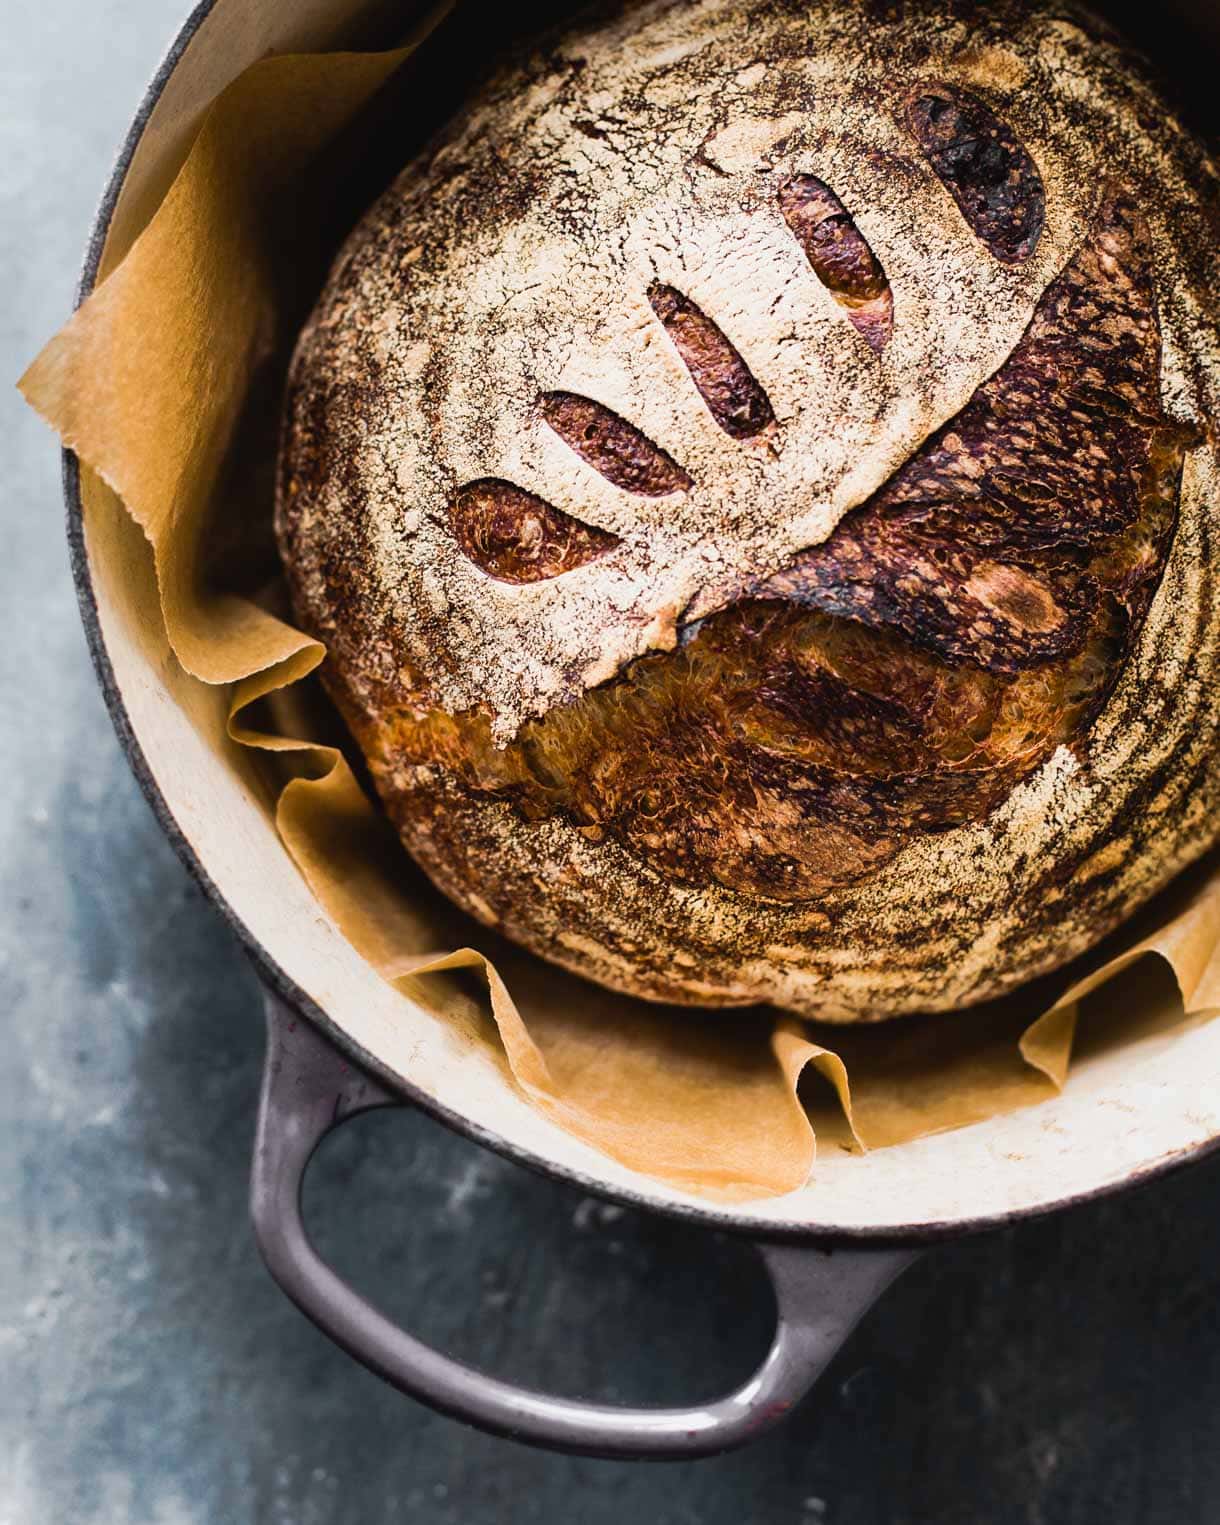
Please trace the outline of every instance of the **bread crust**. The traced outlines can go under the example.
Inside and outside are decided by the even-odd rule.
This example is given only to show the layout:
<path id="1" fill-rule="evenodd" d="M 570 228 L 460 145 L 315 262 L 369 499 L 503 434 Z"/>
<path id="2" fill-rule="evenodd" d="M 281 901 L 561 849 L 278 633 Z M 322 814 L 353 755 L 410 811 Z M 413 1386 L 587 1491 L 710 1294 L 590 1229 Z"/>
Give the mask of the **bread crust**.
<path id="1" fill-rule="evenodd" d="M 1217 172 L 1109 35 L 1062 5 L 910 3 L 901 12 L 849 0 L 706 0 L 628 7 L 502 73 L 375 206 L 346 245 L 295 354 L 287 401 L 276 525 L 298 619 L 329 646 L 324 673 L 406 845 L 444 892 L 483 921 L 561 965 L 647 999 L 711 1005 L 769 1002 L 827 1020 L 861 1021 L 994 997 L 1084 952 L 1209 846 L 1220 832 L 1220 611 L 1214 567 L 1218 496 Z"/>

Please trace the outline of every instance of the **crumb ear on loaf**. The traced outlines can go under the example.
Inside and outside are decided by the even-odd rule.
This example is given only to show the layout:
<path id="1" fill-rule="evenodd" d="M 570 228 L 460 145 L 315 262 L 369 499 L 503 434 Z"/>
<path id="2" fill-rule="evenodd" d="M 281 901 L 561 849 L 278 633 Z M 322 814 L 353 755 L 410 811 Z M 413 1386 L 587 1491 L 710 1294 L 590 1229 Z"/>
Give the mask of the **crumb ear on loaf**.
<path id="1" fill-rule="evenodd" d="M 1002 0 L 964 23 L 949 0 L 916 0 L 895 17 L 849 0 L 707 0 L 627 6 L 505 69 L 382 198 L 349 239 L 297 348 L 286 400 L 276 525 L 298 619 L 329 646 L 323 672 L 405 844 L 443 891 L 486 923 L 557 963 L 636 996 L 695 1005 L 770 1003 L 830 1020 L 866 1020 L 987 1000 L 1086 951 L 1220 835 L 1220 613 L 1214 544 L 1220 520 L 1217 172 L 1108 32 L 1063 6 Z"/>

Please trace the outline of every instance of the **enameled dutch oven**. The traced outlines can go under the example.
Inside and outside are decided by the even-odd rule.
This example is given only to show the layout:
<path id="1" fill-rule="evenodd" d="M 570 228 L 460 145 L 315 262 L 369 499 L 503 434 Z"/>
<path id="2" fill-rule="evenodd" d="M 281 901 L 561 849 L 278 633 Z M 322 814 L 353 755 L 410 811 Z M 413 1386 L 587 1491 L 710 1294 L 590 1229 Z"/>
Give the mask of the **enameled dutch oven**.
<path id="1" fill-rule="evenodd" d="M 271 1274 L 309 1317 L 352 1355 L 402 1390 L 469 1423 L 531 1443 L 601 1456 L 661 1458 L 709 1454 L 748 1440 L 782 1418 L 805 1393 L 870 1304 L 924 1245 L 1053 1211 L 1148 1180 L 1220 1147 L 1220 1022 L 1196 1027 L 1137 1059 L 1118 1051 L 1079 1065 L 1061 1096 L 1021 1112 L 899 1147 L 819 1161 L 815 1182 L 797 1193 L 727 1211 L 633 1173 L 564 1133 L 527 1105 L 486 1055 L 461 1046 L 446 1025 L 380 980 L 321 915 L 247 783 L 213 754 L 191 723 L 192 689 L 118 572 L 125 557 L 113 499 L 65 454 L 69 539 L 83 616 L 101 684 L 125 750 L 159 820 L 192 873 L 249 950 L 267 988 L 268 1045 L 250 1199 L 255 1234 Z M 778 1314 L 776 1340 L 761 1367 L 745 1385 L 719 1402 L 675 1410 L 631 1410 L 555 1399 L 495 1380 L 422 1345 L 357 1296 L 316 1255 L 304 1230 L 298 1198 L 310 1154 L 330 1128 L 363 1109 L 393 1103 L 418 1105 L 487 1148 L 600 1196 L 754 1239 L 773 1278 Z M 386 21 L 387 6 L 369 0 L 204 0 L 182 28 L 139 108 L 91 233 L 79 300 L 127 251 L 181 164 L 201 113 L 220 90 L 260 56 L 346 45 Z M 1115 1 L 1099 5 L 1177 75 L 1180 93 L 1207 103 L 1206 80 L 1220 58 L 1220 19 L 1211 0 L 1183 0 L 1127 15 Z M 404 0 L 389 19 L 400 35 L 423 6 Z"/>

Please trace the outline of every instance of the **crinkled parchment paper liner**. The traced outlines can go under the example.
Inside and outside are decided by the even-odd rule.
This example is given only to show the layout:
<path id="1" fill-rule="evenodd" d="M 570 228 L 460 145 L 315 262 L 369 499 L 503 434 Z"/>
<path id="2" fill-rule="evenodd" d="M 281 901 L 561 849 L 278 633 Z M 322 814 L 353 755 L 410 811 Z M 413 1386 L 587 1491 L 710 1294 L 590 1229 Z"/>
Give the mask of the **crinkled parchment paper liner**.
<path id="1" fill-rule="evenodd" d="M 1080 1043 L 1132 1043 L 1220 1009 L 1220 869 L 1198 869 L 1092 961 L 1098 965 L 1061 994 L 1066 977 L 985 1009 L 870 1028 L 818 1028 L 770 1013 L 671 1011 L 613 995 L 540 963 L 465 920 L 420 878 L 337 747 L 318 744 L 327 724 L 305 684 L 324 651 L 275 612 L 277 594 L 256 591 L 269 574 L 270 476 L 279 376 L 300 310 L 289 293 L 300 250 L 320 237 L 324 191 L 353 164 L 351 144 L 367 107 L 411 52 L 282 56 L 262 60 L 229 86 L 205 115 L 184 166 L 129 252 L 33 364 L 21 383 L 27 397 L 107 488 L 91 494 L 90 540 L 123 562 L 126 597 L 179 665 L 176 686 L 196 725 L 236 775 L 250 779 L 252 758 L 282 839 L 324 909 L 365 959 L 415 1001 L 483 1036 L 518 1087 L 551 1118 L 631 1168 L 721 1199 L 785 1193 L 807 1181 L 816 1143 L 849 1149 L 895 1144 L 1039 1101 L 1065 1083 L 1079 1017 L 1087 1012 Z M 153 549 L 151 559 L 117 504 L 120 500 Z"/>

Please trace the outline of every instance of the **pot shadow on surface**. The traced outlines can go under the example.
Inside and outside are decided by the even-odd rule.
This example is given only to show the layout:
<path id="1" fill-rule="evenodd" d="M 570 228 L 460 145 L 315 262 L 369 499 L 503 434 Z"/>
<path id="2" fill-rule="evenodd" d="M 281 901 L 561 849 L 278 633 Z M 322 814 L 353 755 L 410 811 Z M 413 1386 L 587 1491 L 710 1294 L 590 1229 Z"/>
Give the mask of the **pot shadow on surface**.
<path id="1" fill-rule="evenodd" d="M 109 1179 L 98 1184 L 141 1239 L 147 1271 L 123 1306 L 139 1315 L 133 1379 L 121 1393 L 85 1395 L 93 1442 L 134 1474 L 131 1518 L 155 1518 L 155 1500 L 171 1478 L 185 1520 L 323 1522 L 569 1520 L 575 1501 L 585 1522 L 938 1522 L 976 1519 L 985 1499 L 988 1522 L 1204 1520 L 1220 1483 L 1220 1345 L 1211 1320 L 1220 1272 L 1220 1163 L 1210 1162 L 1133 1195 L 929 1255 L 889 1293 L 834 1364 L 822 1386 L 780 1430 L 744 1451 L 700 1463 L 643 1466 L 550 1456 L 468 1431 L 398 1396 L 328 1345 L 269 1283 L 252 1245 L 244 1202 L 262 1043 L 257 983 L 231 937 L 160 841 L 155 824 L 121 779 L 79 853 L 74 895 L 81 942 L 103 983 L 120 968 L 148 1014 L 132 1050 L 132 1099 Z M 608 1401 L 675 1402 L 717 1393 L 748 1372 L 770 1337 L 769 1295 L 751 1251 L 739 1243 L 585 1198 L 498 1158 L 419 1114 L 395 1109 L 352 1122 L 324 1147 L 307 1188 L 307 1212 L 322 1251 L 368 1295 L 434 1343 L 511 1379 Z M 153 1193 L 129 1187 L 150 1176 L 161 1183 Z"/>

